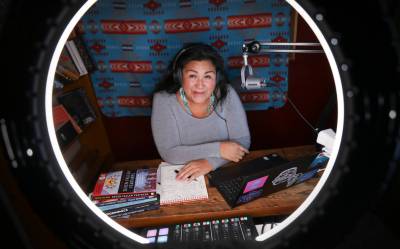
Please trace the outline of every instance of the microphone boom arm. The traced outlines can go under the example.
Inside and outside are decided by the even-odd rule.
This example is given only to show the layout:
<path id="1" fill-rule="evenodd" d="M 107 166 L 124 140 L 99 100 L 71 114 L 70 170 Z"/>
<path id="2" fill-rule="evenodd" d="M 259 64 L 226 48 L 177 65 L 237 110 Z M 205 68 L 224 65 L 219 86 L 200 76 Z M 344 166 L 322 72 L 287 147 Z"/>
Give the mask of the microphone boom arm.
<path id="1" fill-rule="evenodd" d="M 255 40 L 249 41 L 244 43 L 242 49 L 243 53 L 250 53 L 254 54 L 263 53 L 280 53 L 284 52 L 291 53 L 321 53 L 325 52 L 321 48 L 320 43 L 311 43 L 303 42 L 299 43 L 267 42 L 261 42 Z M 313 47 L 314 49 L 297 49 L 297 47 Z M 316 49 L 317 47 L 320 49 Z"/>
<path id="2" fill-rule="evenodd" d="M 241 87 L 248 90 L 256 89 L 271 86 L 271 81 L 267 83 L 267 81 L 265 78 L 255 77 L 251 66 L 248 62 L 248 54 L 269 53 L 280 53 L 284 52 L 291 53 L 321 53 L 325 52 L 321 49 L 315 49 L 317 47 L 321 48 L 321 45 L 318 43 L 288 43 L 266 42 L 261 42 L 254 40 L 252 41 L 244 42 L 242 47 L 243 59 L 243 65 L 241 71 L 241 80 L 242 82 Z M 294 103 L 290 99 L 288 95 L 285 95 L 288 101 L 295 111 L 316 134 L 318 131 L 318 129 L 313 127 L 309 121 L 304 117 Z M 272 86 L 276 87 L 283 95 L 284 93 L 281 87 L 277 84 L 273 84 Z M 297 49 L 296 47 L 314 47 L 314 49 Z M 246 78 L 246 69 L 250 72 Z"/>

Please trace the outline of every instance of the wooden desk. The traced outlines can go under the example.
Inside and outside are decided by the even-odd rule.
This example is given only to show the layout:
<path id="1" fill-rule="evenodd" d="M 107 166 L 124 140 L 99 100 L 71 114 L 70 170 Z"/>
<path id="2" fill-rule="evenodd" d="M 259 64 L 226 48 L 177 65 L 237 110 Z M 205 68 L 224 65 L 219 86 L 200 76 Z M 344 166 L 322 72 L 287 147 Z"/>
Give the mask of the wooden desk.
<path id="1" fill-rule="evenodd" d="M 209 196 L 209 200 L 194 201 L 189 203 L 165 206 L 161 206 L 159 210 L 147 211 L 139 214 L 133 215 L 130 218 L 116 219 L 116 222 L 127 228 L 162 225 L 167 224 L 183 223 L 192 221 L 196 221 L 247 215 L 254 217 L 260 217 L 282 215 L 288 215 L 301 205 L 301 204 L 311 192 L 320 178 L 313 178 L 306 182 L 293 186 L 289 188 L 258 199 L 243 205 L 231 209 L 215 187 L 209 186 L 207 176 L 206 181 Z M 254 151 L 250 152 L 243 160 L 246 161 L 256 157 L 272 153 L 276 153 L 286 159 L 291 160 L 304 155 L 308 155 L 316 151 L 314 146 L 301 146 L 288 148 Z M 140 167 L 157 167 L 162 160 L 145 160 L 120 163 L 114 165 L 113 169 L 126 169 Z"/>

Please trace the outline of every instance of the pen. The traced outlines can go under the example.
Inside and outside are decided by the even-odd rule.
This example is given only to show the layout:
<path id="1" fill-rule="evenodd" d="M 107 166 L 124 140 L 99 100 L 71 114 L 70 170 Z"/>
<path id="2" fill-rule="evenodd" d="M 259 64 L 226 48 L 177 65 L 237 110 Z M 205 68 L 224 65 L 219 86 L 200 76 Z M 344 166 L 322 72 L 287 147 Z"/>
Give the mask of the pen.
<path id="1" fill-rule="evenodd" d="M 179 172 L 179 170 L 175 169 L 174 172 L 178 174 Z M 192 179 L 195 181 L 197 181 L 197 179 Z"/>

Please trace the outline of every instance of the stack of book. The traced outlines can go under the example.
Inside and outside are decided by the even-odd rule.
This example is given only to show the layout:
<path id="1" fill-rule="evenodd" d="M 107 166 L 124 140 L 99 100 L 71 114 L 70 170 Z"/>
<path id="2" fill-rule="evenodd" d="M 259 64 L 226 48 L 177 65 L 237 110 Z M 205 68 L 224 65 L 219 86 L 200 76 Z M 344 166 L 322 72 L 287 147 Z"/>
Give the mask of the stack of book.
<path id="1" fill-rule="evenodd" d="M 95 70 L 95 66 L 92 59 L 89 54 L 88 50 L 85 45 L 84 42 L 81 37 L 77 36 L 76 36 L 72 39 L 67 41 L 65 45 L 78 71 L 80 76 L 87 74 Z"/>
<path id="2" fill-rule="evenodd" d="M 66 47 L 64 47 L 60 56 L 59 62 L 58 62 L 56 71 L 56 75 L 55 79 L 63 84 L 67 84 L 79 79 L 80 75 L 80 74 L 69 52 Z"/>
<path id="3" fill-rule="evenodd" d="M 72 35 L 66 43 L 63 49 L 59 60 L 57 65 L 55 81 L 62 84 L 68 84 L 79 79 L 82 76 L 92 72 L 97 69 L 82 38 L 76 34 Z"/>
<path id="4" fill-rule="evenodd" d="M 151 210 L 159 209 L 160 205 L 160 196 L 156 193 L 157 177 L 157 168 L 144 168 L 142 169 L 113 171 L 100 174 L 91 195 L 92 201 L 106 214 L 112 218 L 119 218 L 128 217 L 133 214 Z"/>

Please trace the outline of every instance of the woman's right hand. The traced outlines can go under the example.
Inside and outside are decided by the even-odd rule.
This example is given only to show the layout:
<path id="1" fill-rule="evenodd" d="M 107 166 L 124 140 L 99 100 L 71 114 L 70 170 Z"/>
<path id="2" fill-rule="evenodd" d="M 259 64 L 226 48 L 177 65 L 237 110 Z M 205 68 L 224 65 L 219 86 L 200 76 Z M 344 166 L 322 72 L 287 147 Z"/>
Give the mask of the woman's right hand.
<path id="1" fill-rule="evenodd" d="M 227 160 L 235 162 L 239 162 L 247 152 L 248 154 L 249 152 L 246 148 L 235 142 L 230 141 L 220 142 L 220 154 L 222 158 Z"/>

